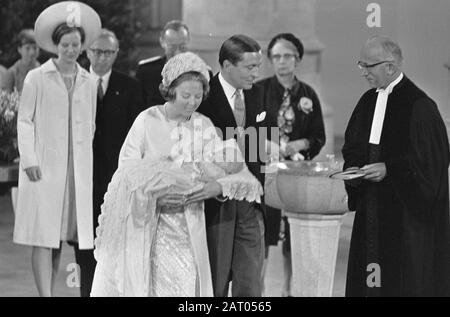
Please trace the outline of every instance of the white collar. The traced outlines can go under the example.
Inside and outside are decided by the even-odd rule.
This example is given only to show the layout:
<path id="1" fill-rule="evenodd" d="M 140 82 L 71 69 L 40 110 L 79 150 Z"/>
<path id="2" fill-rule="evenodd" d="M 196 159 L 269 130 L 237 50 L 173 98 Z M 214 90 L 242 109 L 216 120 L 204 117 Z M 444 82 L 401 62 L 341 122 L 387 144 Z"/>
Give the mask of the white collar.
<path id="1" fill-rule="evenodd" d="M 57 72 L 58 72 L 54 60 L 51 58 L 41 66 L 41 68 L 44 73 Z M 77 70 L 77 74 L 82 75 L 80 76 L 88 78 L 90 77 L 87 71 L 83 68 L 77 63 L 76 64 Z"/>
<path id="2" fill-rule="evenodd" d="M 394 87 L 402 80 L 404 76 L 402 72 L 401 72 L 399 76 L 393 81 L 384 89 L 379 88 L 379 89 L 376 90 L 376 92 L 388 92 L 389 95 L 393 90 Z"/>
<path id="3" fill-rule="evenodd" d="M 233 86 L 227 81 L 226 80 L 220 72 L 218 77 L 224 91 L 226 96 L 229 100 L 234 98 L 235 93 L 238 89 Z M 241 92 L 242 94 L 242 89 Z"/>
<path id="4" fill-rule="evenodd" d="M 99 76 L 93 69 L 91 65 L 90 68 L 90 72 L 94 77 L 96 80 L 97 82 L 99 78 L 102 78 L 102 81 L 108 83 L 112 72 L 112 70 L 108 71 L 105 75 L 101 76 Z"/>
<path id="5" fill-rule="evenodd" d="M 392 91 L 395 86 L 404 78 L 403 73 L 400 73 L 397 79 L 396 79 L 387 86 L 386 89 L 377 89 L 378 94 L 375 107 L 374 114 L 372 121 L 371 131 L 369 139 L 369 143 L 377 145 L 380 143 L 383 127 L 387 105 L 389 95 Z"/>

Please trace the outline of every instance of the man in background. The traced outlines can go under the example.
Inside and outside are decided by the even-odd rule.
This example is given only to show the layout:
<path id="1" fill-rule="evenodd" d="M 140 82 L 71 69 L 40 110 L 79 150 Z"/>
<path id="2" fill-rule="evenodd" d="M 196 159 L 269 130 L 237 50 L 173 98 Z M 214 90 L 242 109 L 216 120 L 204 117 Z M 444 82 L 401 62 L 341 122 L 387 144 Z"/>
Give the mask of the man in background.
<path id="1" fill-rule="evenodd" d="M 119 50 L 119 42 L 115 34 L 109 30 L 103 29 L 97 40 L 93 42 L 87 51 L 87 55 L 91 65 L 90 72 L 97 82 L 97 103 L 96 128 L 93 143 L 94 164 L 93 173 L 93 201 L 94 231 L 98 224 L 98 218 L 101 212 L 101 206 L 109 183 L 118 166 L 118 157 L 123 143 L 132 124 L 139 113 L 145 109 L 141 85 L 134 79 L 112 69 Z M 88 297 L 90 293 L 96 264 L 92 250 L 79 250 L 75 245 L 76 260 L 81 270 L 81 297 Z"/>
<path id="2" fill-rule="evenodd" d="M 164 50 L 165 56 L 158 56 L 140 61 L 137 70 L 136 76 L 143 86 L 146 97 L 146 105 L 149 107 L 156 105 L 163 105 L 165 101 L 160 92 L 159 87 L 162 81 L 161 73 L 164 66 L 168 59 L 180 53 L 187 51 L 187 46 L 190 39 L 189 29 L 188 29 L 187 25 L 178 20 L 174 20 L 168 22 L 164 27 L 160 35 L 160 45 Z"/>

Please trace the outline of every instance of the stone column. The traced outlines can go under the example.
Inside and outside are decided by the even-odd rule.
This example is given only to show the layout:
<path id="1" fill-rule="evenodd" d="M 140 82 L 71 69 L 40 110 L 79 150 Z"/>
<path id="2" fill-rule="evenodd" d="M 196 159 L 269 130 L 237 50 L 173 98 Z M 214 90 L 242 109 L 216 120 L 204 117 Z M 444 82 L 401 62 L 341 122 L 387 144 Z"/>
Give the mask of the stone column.
<path id="1" fill-rule="evenodd" d="M 222 43 L 233 34 L 245 34 L 257 40 L 265 51 L 271 38 L 278 33 L 289 32 L 296 34 L 302 41 L 305 47 L 305 55 L 299 70 L 300 78 L 315 88 L 320 98 L 321 94 L 321 83 L 320 79 L 321 65 L 321 57 L 324 46 L 317 37 L 315 30 L 315 14 L 316 0 L 191 0 L 182 0 L 182 11 L 183 21 L 189 25 L 192 36 L 190 47 L 191 50 L 200 54 L 216 73 L 219 69 L 218 60 L 218 52 Z M 334 153 L 334 133 L 332 115 L 332 109 L 327 105 L 326 101 L 321 98 L 327 135 L 327 144 L 317 159 L 325 159 L 325 154 Z M 266 58 L 261 71 L 261 78 L 272 75 L 272 71 Z"/>
<path id="2" fill-rule="evenodd" d="M 137 61 L 143 59 L 164 54 L 159 42 L 160 33 L 164 25 L 169 21 L 175 19 L 181 19 L 181 8 L 182 10 L 181 0 L 172 0 L 168 1 L 158 0 L 133 0 L 136 19 L 142 26 L 145 31 L 143 33 L 136 41 L 136 49 L 133 57 L 131 58 Z"/>
<path id="3" fill-rule="evenodd" d="M 293 271 L 292 289 L 294 297 L 331 297 L 333 293 L 333 287 L 340 231 L 343 215 L 318 215 L 286 212 L 290 226 L 291 240 L 291 251 Z"/>

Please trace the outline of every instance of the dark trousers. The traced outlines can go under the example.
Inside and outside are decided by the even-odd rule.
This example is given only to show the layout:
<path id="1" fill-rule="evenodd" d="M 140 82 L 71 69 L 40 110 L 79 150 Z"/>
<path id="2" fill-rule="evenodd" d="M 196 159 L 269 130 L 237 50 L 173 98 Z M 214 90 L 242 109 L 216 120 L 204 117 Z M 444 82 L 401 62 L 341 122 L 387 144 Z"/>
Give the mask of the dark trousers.
<path id="1" fill-rule="evenodd" d="M 213 285 L 214 296 L 219 297 L 224 297 L 228 296 L 229 284 L 231 280 L 232 284 L 232 297 L 261 297 L 262 289 L 261 277 L 265 251 L 264 232 L 264 223 L 262 211 L 257 208 L 255 204 L 244 201 L 238 201 L 232 200 L 221 204 L 220 211 L 212 222 L 207 223 L 207 236 Z"/>
<path id="2" fill-rule="evenodd" d="M 80 293 L 81 297 L 90 297 L 90 294 L 93 280 L 96 266 L 96 261 L 94 257 L 93 250 L 79 250 L 78 244 L 74 244 L 75 257 L 76 261 L 79 266 L 80 270 Z"/>

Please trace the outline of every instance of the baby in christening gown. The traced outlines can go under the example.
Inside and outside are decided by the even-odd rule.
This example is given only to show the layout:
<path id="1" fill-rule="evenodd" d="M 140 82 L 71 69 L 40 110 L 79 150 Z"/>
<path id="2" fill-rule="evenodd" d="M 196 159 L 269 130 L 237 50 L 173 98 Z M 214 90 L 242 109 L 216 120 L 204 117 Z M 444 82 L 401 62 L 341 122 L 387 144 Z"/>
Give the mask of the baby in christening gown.
<path id="1" fill-rule="evenodd" d="M 202 160 L 188 159 L 182 156 L 171 156 L 164 159 L 168 162 L 172 162 L 172 166 L 168 170 L 160 172 L 166 176 L 168 181 L 172 183 L 173 188 L 172 192 L 182 193 L 187 197 L 202 189 L 205 184 L 211 181 L 217 181 L 224 187 L 227 194 L 230 194 L 231 189 L 229 185 L 233 180 L 236 184 L 238 179 L 242 179 L 243 176 L 250 176 L 240 152 L 234 139 L 214 144 L 215 148 L 207 156 L 203 156 Z M 254 181 L 246 183 L 248 185 L 258 185 Z M 245 196 L 246 192 L 242 192 L 242 197 L 236 199 L 241 199 Z M 242 182 L 239 187 L 242 191 Z"/>
<path id="2" fill-rule="evenodd" d="M 210 181 L 216 181 L 222 186 L 223 196 L 231 199 L 255 201 L 260 202 L 260 197 L 263 193 L 262 186 L 248 170 L 235 141 L 229 140 L 218 145 L 199 161 L 187 159 L 183 154 L 164 157 L 157 161 L 149 161 L 129 162 L 115 174 L 106 194 L 95 242 L 95 255 L 98 262 L 93 284 L 91 296 L 213 296 L 206 237 L 203 202 L 175 208 L 157 208 L 157 199 L 167 193 L 180 193 L 188 197 L 201 189 Z"/>

